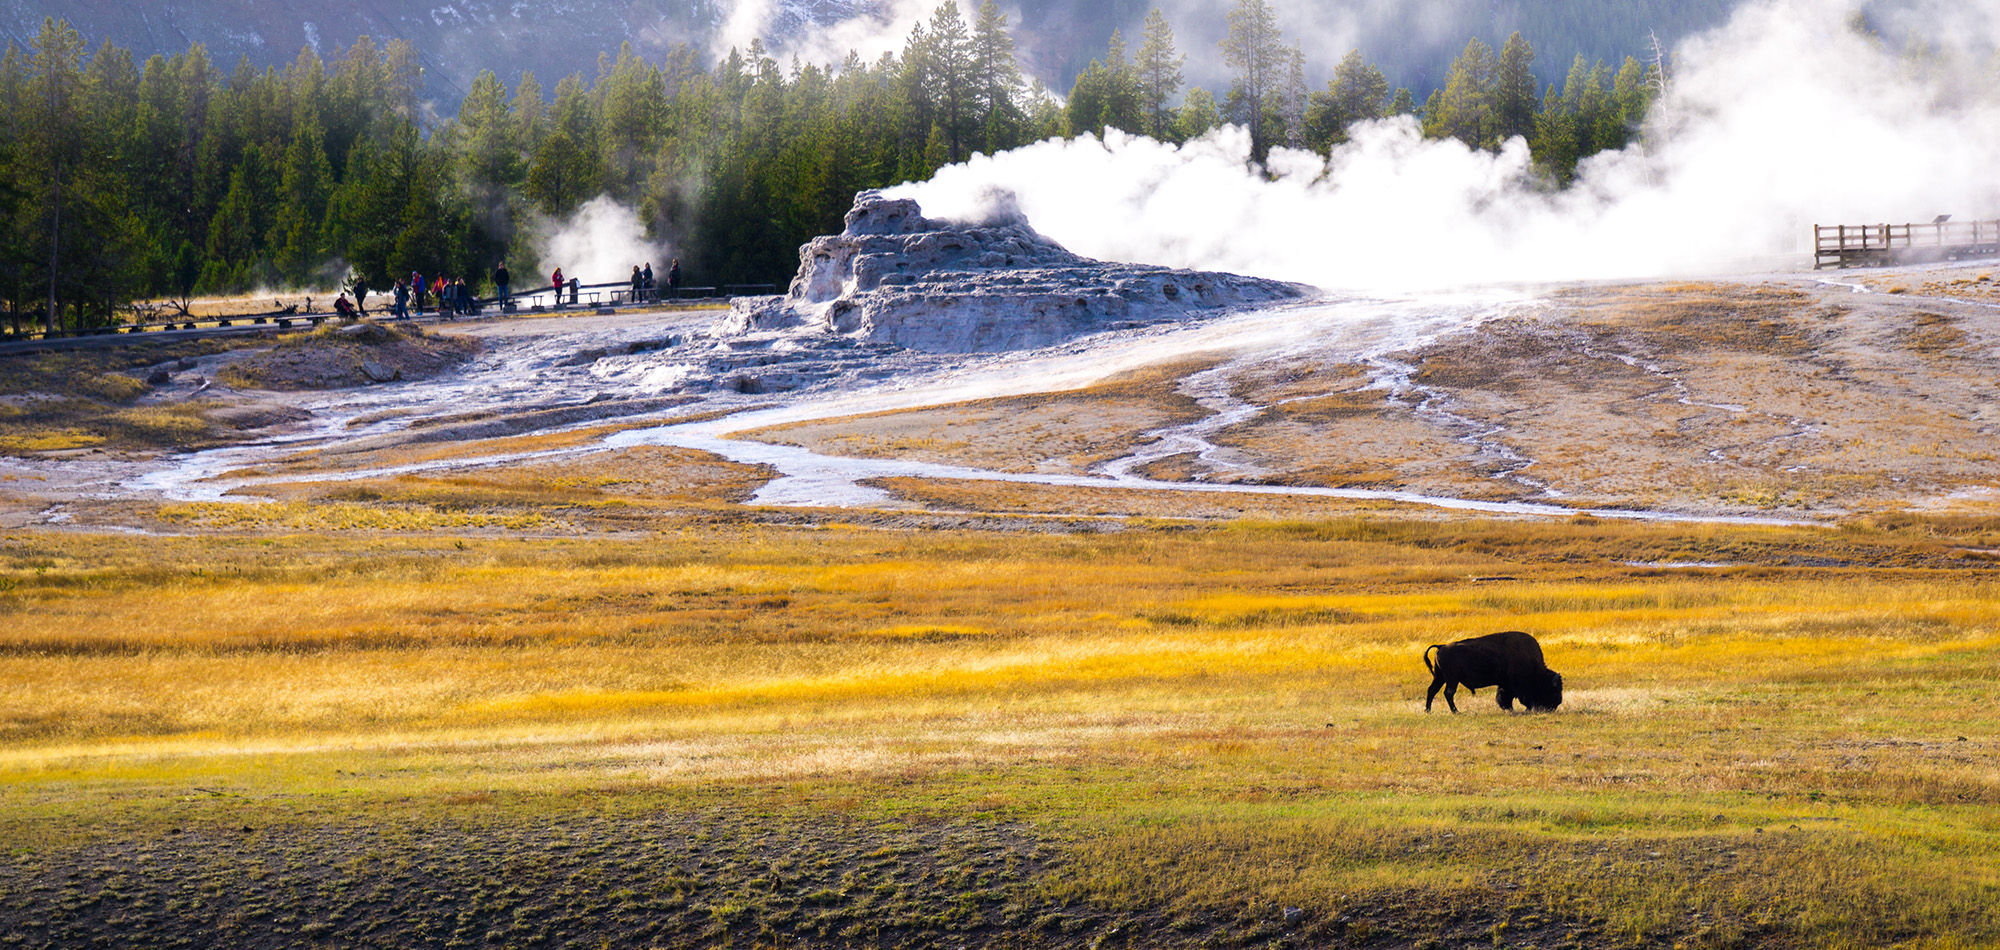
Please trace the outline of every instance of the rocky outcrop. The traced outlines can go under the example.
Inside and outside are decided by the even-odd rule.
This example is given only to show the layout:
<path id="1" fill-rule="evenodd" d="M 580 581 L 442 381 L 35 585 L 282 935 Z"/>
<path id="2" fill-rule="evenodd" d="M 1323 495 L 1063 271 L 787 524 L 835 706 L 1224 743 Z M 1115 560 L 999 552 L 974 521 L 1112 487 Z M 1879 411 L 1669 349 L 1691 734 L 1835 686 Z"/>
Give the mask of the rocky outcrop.
<path id="1" fill-rule="evenodd" d="M 1194 312 L 1259 305 L 1302 296 L 1310 290 L 1300 285 L 1235 275 L 1096 261 L 1076 255 L 1038 233 L 1017 214 L 1004 212 L 984 223 L 962 225 L 925 218 L 915 202 L 866 191 L 857 197 L 840 234 L 819 237 L 800 248 L 801 265 L 785 296 L 740 298 L 716 331 L 724 337 L 776 330 L 835 336 L 938 353 L 988 352 L 1044 346 L 1083 334 L 1183 318 Z"/>

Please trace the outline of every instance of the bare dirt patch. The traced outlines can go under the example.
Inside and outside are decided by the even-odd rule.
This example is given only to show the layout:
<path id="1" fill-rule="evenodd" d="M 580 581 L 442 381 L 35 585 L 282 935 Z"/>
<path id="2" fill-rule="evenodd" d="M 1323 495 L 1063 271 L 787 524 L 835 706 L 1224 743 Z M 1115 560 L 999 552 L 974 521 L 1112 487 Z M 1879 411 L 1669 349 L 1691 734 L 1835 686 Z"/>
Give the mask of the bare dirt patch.
<path id="1" fill-rule="evenodd" d="M 1979 264 L 1873 271 L 1861 275 L 1856 282 L 1874 292 L 2000 303 L 2000 262 L 1986 261 Z"/>
<path id="2" fill-rule="evenodd" d="M 429 332 L 415 325 L 392 326 L 365 322 L 341 326 L 325 326 L 310 332 L 282 337 L 268 349 L 247 352 L 218 371 L 218 380 L 235 388 L 289 391 L 336 389 L 400 380 L 428 378 L 453 369 L 479 352 L 480 344 L 474 339 Z"/>
<path id="3" fill-rule="evenodd" d="M 1272 480 L 1373 487 L 1394 486 L 1435 493 L 1552 498 L 1584 506 L 1635 506 L 1713 512 L 1785 510 L 1822 513 L 1908 505 L 1994 483 L 2000 429 L 1994 429 L 2000 312 L 1948 300 L 1769 285 L 1672 284 L 1571 290 L 1553 296 L 1543 308 L 1447 336 L 1394 358 L 1411 368 L 1403 390 L 1336 366 L 1284 379 L 1245 379 L 1246 399 L 1275 400 L 1261 415 L 1217 438 L 1281 473 Z"/>
<path id="4" fill-rule="evenodd" d="M 83 451 L 136 452 L 201 446 L 226 441 L 229 432 L 271 424 L 284 410 L 273 407 L 268 414 L 239 414 L 205 392 L 196 397 L 201 384 L 189 382 L 189 369 L 245 343 L 241 340 L 211 339 L 126 347 L 12 355 L 0 359 L 0 455 L 64 457 Z M 158 393 L 179 387 L 189 398 L 159 400 Z"/>
<path id="5" fill-rule="evenodd" d="M 1203 418 L 1207 410 L 1174 387 L 1187 375 L 1210 366 L 1212 362 L 1188 361 L 1127 373 L 1081 389 L 1047 394 L 979 400 L 932 408 L 874 414 L 764 428 L 741 433 L 736 437 L 804 447 L 823 454 L 875 458 L 890 457 L 973 466 L 1002 472 L 1083 473 L 1095 465 L 1128 454 L 1141 432 Z"/>
<path id="6" fill-rule="evenodd" d="M 287 392 L 356 386 L 378 381 L 425 378 L 453 369 L 478 351 L 478 341 L 429 333 L 413 326 L 390 328 L 364 323 L 284 336 L 273 343 L 267 338 L 227 338 L 12 356 L 0 360 L 0 454 L 60 457 L 77 451 L 142 452 L 196 449 L 238 441 L 243 434 L 302 421 L 307 415 L 292 404 Z"/>
<path id="7" fill-rule="evenodd" d="M 1153 479 L 1402 490 L 1441 497 L 1546 501 L 1586 508 L 1650 508 L 1694 514 L 1783 513 L 1822 517 L 1905 506 L 1942 510 L 2000 486 L 2000 385 L 2000 310 L 1959 299 L 1902 294 L 1856 294 L 1848 287 L 1768 280 L 1760 283 L 1669 283 L 1571 288 L 1496 320 L 1361 362 L 1326 354 L 1228 366 L 1228 395 L 1253 409 L 1243 420 L 1204 437 L 1230 459 L 1191 450 L 1148 459 L 1131 471 Z M 1019 473 L 1086 473 L 1151 443 L 1154 431 L 1186 426 L 1217 411 L 1215 400 L 1190 394 L 1189 377 L 1223 364 L 1191 359 L 1071 392 L 973 402 L 769 428 L 748 435 L 829 454 L 919 459 Z"/>
<path id="8" fill-rule="evenodd" d="M 1345 363 L 1310 363 L 1254 367 L 1234 381 L 1237 397 L 1265 409 L 1251 420 L 1223 431 L 1215 442 L 1244 452 L 1271 472 L 1255 480 L 1273 484 L 1392 490 L 1420 485 L 1431 493 L 1493 500 L 1516 499 L 1530 494 L 1525 487 L 1492 479 L 1482 470 L 1479 447 L 1465 439 L 1466 432 L 1455 431 L 1417 413 L 1419 404 L 1380 384 L 1377 368 Z"/>

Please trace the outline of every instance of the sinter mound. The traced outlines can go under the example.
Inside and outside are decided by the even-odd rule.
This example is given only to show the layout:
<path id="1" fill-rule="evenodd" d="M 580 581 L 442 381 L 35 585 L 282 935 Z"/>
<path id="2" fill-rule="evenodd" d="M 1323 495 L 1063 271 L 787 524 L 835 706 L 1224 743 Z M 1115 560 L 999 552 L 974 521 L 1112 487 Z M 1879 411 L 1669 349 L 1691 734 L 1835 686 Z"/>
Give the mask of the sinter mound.
<path id="1" fill-rule="evenodd" d="M 775 330 L 843 336 L 937 353 L 989 352 L 1045 346 L 1079 335 L 1175 319 L 1200 311 L 1259 305 L 1303 296 L 1311 291 L 1302 285 L 1235 275 L 1098 261 L 1080 257 L 1033 230 L 1018 213 L 1002 212 L 985 222 L 959 224 L 924 218 L 917 203 L 869 191 L 858 195 L 841 234 L 817 237 L 800 249 L 801 266 L 786 295 L 739 299 L 717 332 L 723 336 Z"/>

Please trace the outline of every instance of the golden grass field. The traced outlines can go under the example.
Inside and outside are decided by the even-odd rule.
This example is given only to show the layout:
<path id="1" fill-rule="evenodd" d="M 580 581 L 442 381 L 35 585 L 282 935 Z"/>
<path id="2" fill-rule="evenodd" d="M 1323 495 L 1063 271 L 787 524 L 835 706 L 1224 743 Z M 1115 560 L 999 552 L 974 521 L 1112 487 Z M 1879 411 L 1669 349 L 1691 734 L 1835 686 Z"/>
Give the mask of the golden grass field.
<path id="1" fill-rule="evenodd" d="M 715 516 L 663 523 L 646 536 L 515 537 L 466 526 L 343 522 L 163 538 L 20 531 L 0 541 L 0 906 L 18 944 L 372 945 L 853 946 L 1990 946 L 2000 942 L 2000 723 L 1989 706 L 2000 663 L 1999 522 L 1898 517 L 1813 529 L 1408 518 L 1390 512 L 1294 521 L 1132 521 L 1117 531 L 902 531 L 825 518 L 797 527 Z M 1513 716 L 1461 692 L 1462 715 L 1423 711 L 1424 645 L 1510 627 L 1535 632 L 1569 689 L 1559 713 Z"/>
<path id="2" fill-rule="evenodd" d="M 772 471 L 669 445 L 605 450 L 596 443 L 696 397 L 444 412 L 382 434 L 287 447 L 231 474 L 262 477 L 254 498 L 177 502 L 64 488 L 64 478 L 283 430 L 292 394 L 262 390 L 294 355 L 339 356 L 318 336 L 0 359 L 1 454 L 0 589 L 0 947 L 765 947 L 2000 948 L 2000 517 L 1993 516 L 1991 400 L 1992 280 L 1970 271 L 1895 275 L 1879 295 L 1713 284 L 1593 288 L 1397 356 L 1462 421 L 1443 425 L 1362 365 L 1299 357 L 1232 369 L 1232 392 L 1267 410 L 1215 435 L 1281 484 L 1403 488 L 1482 498 L 1535 497 L 1534 482 L 1496 477 L 1491 447 L 1509 447 L 1567 503 L 1818 518 L 1793 527 L 1474 516 L 1380 500 L 888 478 L 882 510 L 771 509 L 748 504 Z M 1190 355 L 1079 389 L 791 424 L 754 434 L 838 454 L 923 458 L 1019 472 L 1080 472 L 1207 412 L 1179 384 L 1224 356 Z M 1506 629 L 1533 632 L 1568 689 L 1555 714 L 1503 713 L 1488 690 L 1425 714 L 1425 645 Z M 1216 476 L 1194 453 L 1154 461 L 1144 474 L 1173 480 Z M 230 393 L 198 393 L 190 376 L 213 373 Z M 140 382 L 160 365 L 177 367 L 168 387 Z"/>

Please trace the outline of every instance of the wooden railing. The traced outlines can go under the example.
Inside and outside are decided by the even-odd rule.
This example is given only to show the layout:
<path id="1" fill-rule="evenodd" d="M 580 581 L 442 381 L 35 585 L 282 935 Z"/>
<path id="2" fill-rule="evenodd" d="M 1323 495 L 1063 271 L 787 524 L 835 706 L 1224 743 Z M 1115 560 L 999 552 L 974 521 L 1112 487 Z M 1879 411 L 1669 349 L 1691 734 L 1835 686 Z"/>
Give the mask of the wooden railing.
<path id="1" fill-rule="evenodd" d="M 1931 223 L 1815 226 L 1815 268 L 1883 265 L 2000 256 L 2000 220 L 1966 221 L 1940 221 Z"/>
<path id="2" fill-rule="evenodd" d="M 167 312 L 166 319 L 150 316 L 98 327 L 79 329 L 60 329 L 50 334 L 37 327 L 16 335 L 0 330 L 0 354 L 21 349 L 21 344 L 173 331 L 201 331 L 205 334 L 265 332 L 319 324 L 341 318 L 329 309 L 300 312 L 296 306 L 259 314 L 233 315 L 196 315 L 185 312 Z M 566 284 L 559 298 L 551 284 L 513 291 L 503 312 L 496 297 L 474 298 L 471 314 L 560 312 L 568 309 L 634 305 L 628 281 L 577 285 L 573 292 Z M 737 284 L 729 285 L 668 288 L 656 287 L 640 304 L 723 299 L 778 292 L 777 286 L 768 284 Z M 377 320 L 390 318 L 392 300 L 387 292 L 370 294 L 368 316 Z M 419 314 L 413 306 L 406 318 L 429 322 L 454 316 L 440 311 L 434 302 Z"/>

